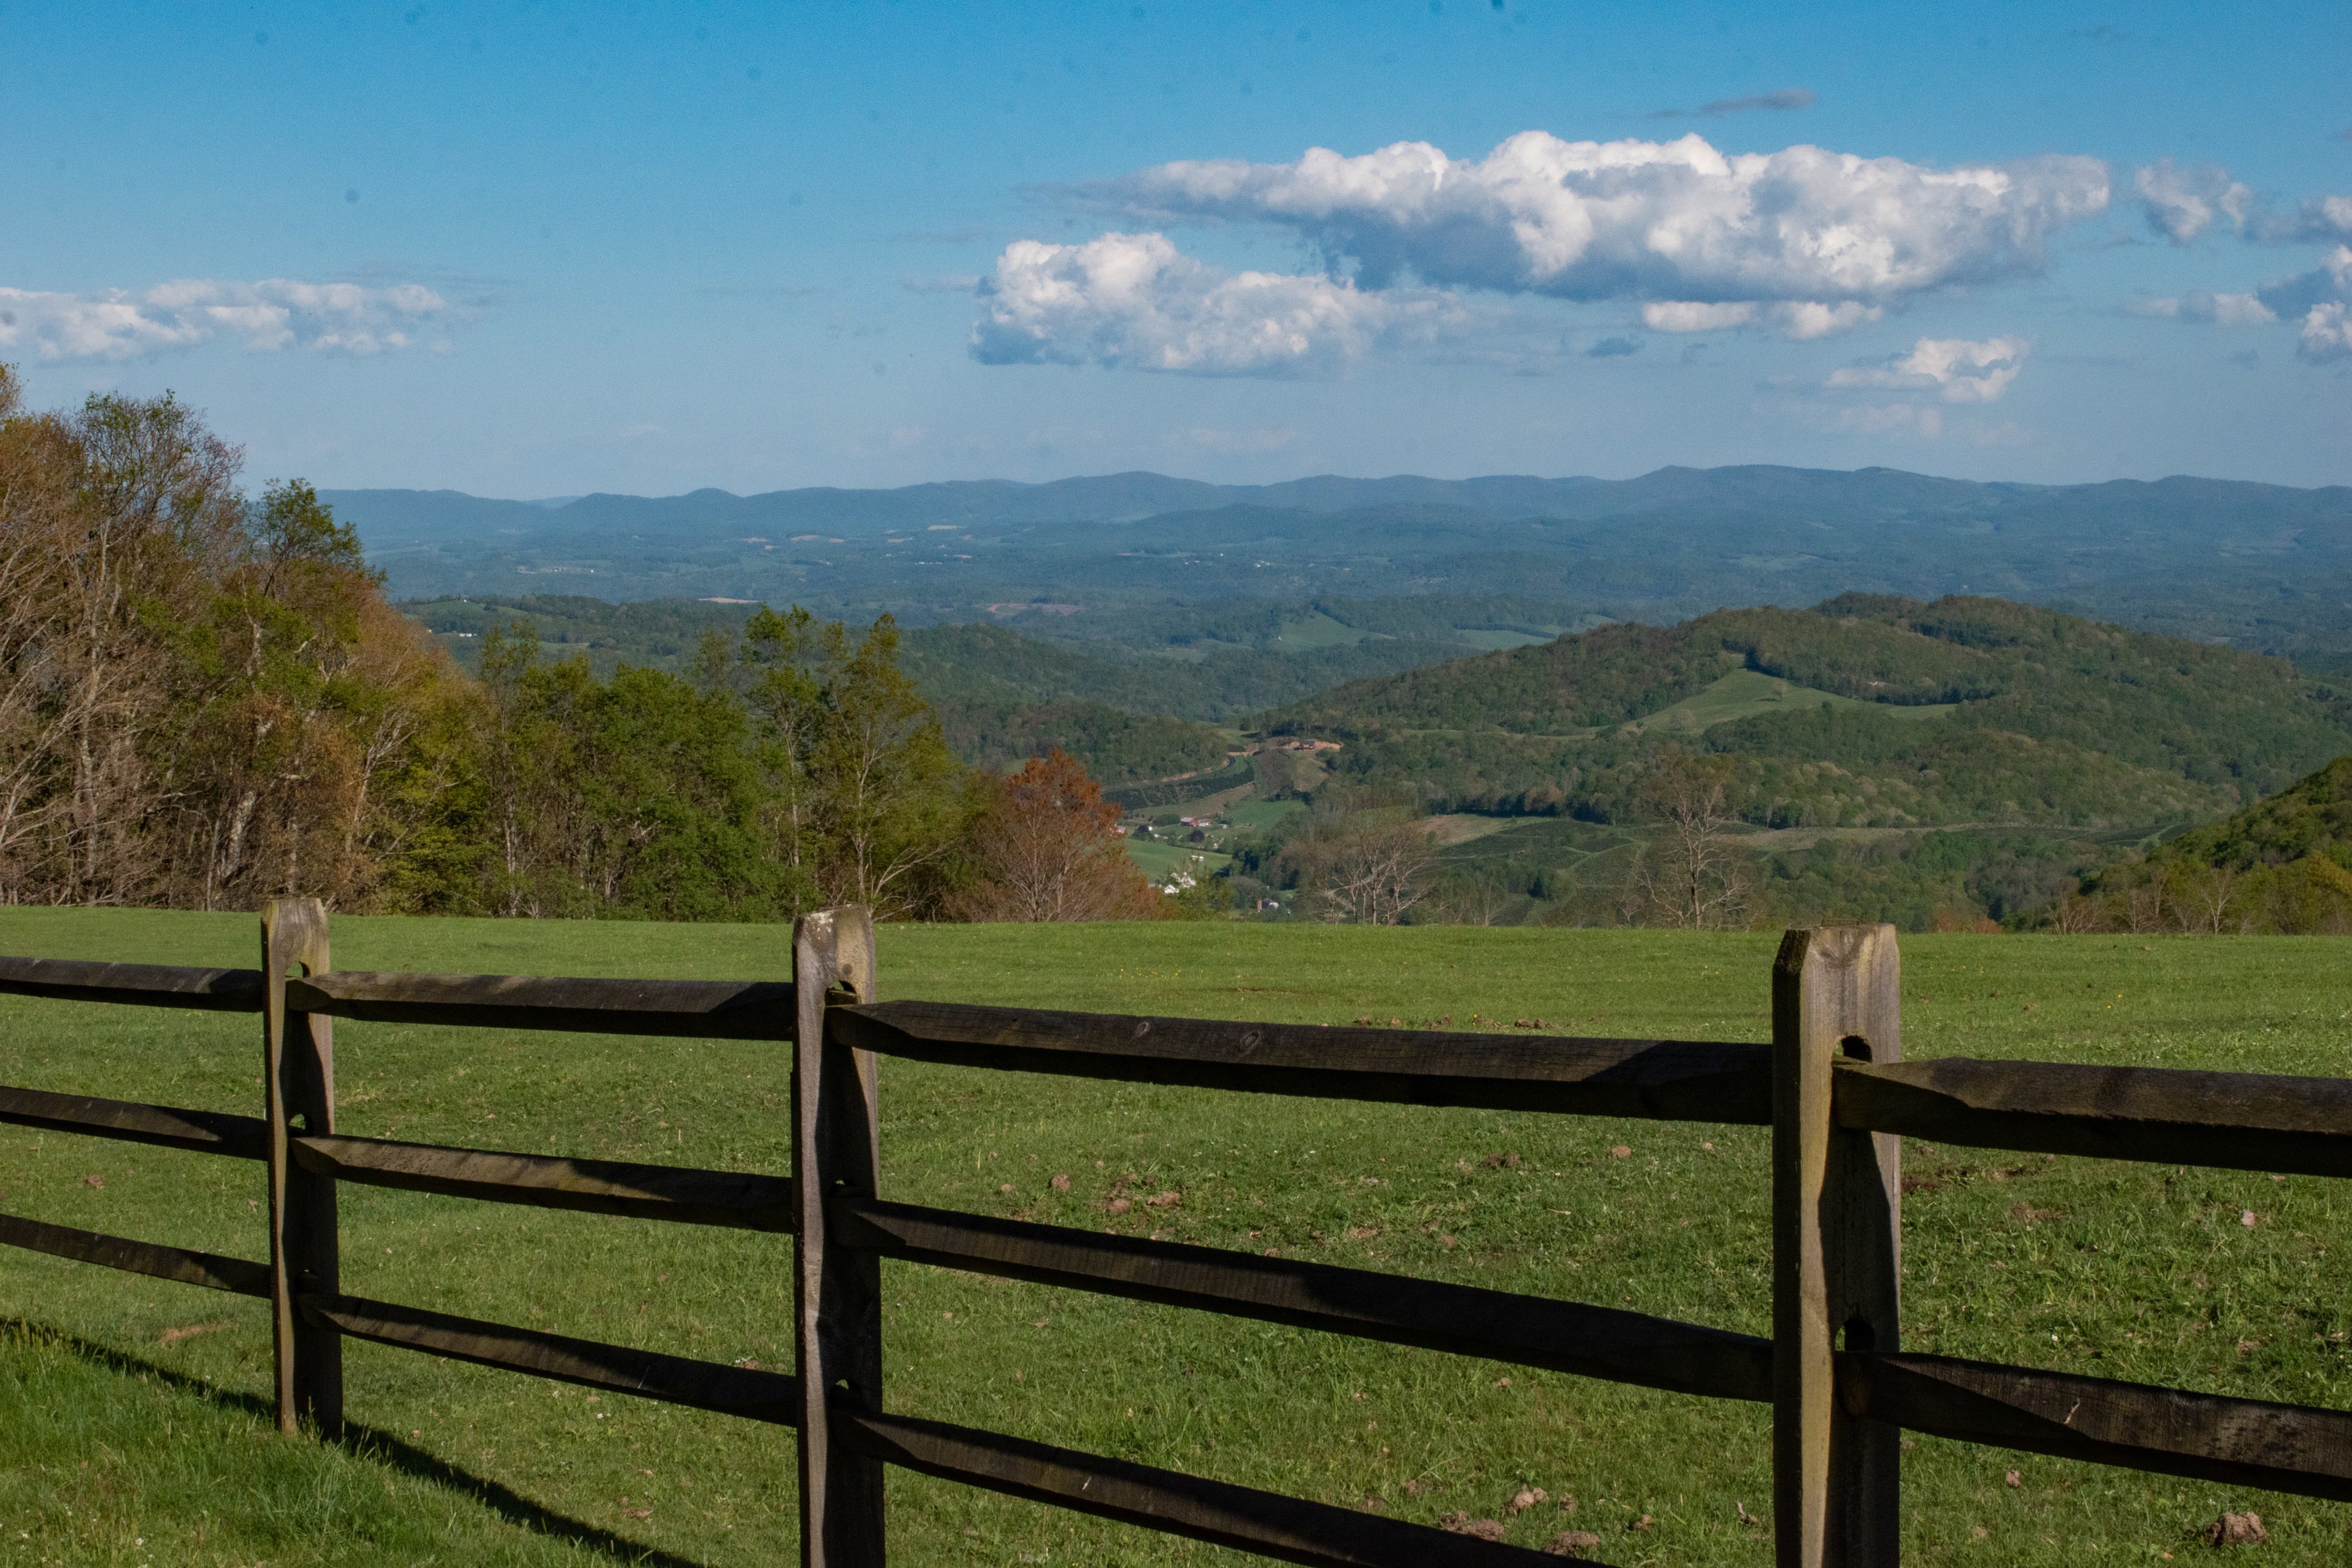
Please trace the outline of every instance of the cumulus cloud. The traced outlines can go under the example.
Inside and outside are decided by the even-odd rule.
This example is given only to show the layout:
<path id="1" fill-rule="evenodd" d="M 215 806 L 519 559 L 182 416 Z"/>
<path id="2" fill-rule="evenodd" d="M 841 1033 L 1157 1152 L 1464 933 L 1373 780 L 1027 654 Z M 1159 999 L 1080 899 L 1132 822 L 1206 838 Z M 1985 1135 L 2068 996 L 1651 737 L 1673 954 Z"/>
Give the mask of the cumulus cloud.
<path id="1" fill-rule="evenodd" d="M 2211 165 L 2182 166 L 2168 159 L 2135 170 L 2132 185 L 2151 226 L 2176 245 L 2186 245 L 2224 220 L 2237 234 L 2245 235 L 2260 206 L 2251 188 L 2231 179 L 2224 169 Z"/>
<path id="2" fill-rule="evenodd" d="M 2300 323 L 2298 351 L 2299 356 L 2317 363 L 2352 357 L 2352 306 L 2339 301 L 2312 306 Z"/>
<path id="3" fill-rule="evenodd" d="M 1874 364 L 1844 367 L 1833 373 L 1827 383 L 1831 388 L 1896 388 L 1935 392 L 1943 402 L 1989 404 L 2000 398 L 2021 371 L 2032 346 L 2024 340 L 2011 335 L 1984 341 L 1918 339 L 1910 352 Z"/>
<path id="4" fill-rule="evenodd" d="M 2345 308 L 2352 303 L 2352 247 L 2337 244 L 2324 257 L 2318 268 L 2264 285 L 2255 292 L 2258 302 L 2276 319 L 2298 321 L 2300 328 L 2299 357 L 2316 363 L 2342 358 L 2342 326 Z"/>
<path id="5" fill-rule="evenodd" d="M 2352 303 L 2352 246 L 2335 242 L 2313 269 L 2271 280 L 2250 293 L 2189 292 L 2176 297 L 2145 297 L 2127 302 L 2126 309 L 2135 314 L 2229 326 L 2261 326 L 2284 321 L 2295 323 L 2299 332 L 2298 356 L 2309 362 L 2330 362 L 2346 357 L 2345 321 Z M 2271 243 L 2282 243 L 2281 237 L 2326 240 L 2340 236 L 2352 238 L 2352 197 L 2330 196 L 2304 202 L 2292 218 L 2260 218 L 2249 237 Z"/>
<path id="6" fill-rule="evenodd" d="M 1349 281 L 1320 276 L 1223 270 L 1185 255 L 1161 234 L 1112 233 L 1076 246 L 1022 239 L 1006 247 L 982 289 L 989 310 L 971 332 L 971 353 L 983 363 L 1080 363 L 1202 375 L 1306 375 L 1331 374 L 1391 336 L 1431 336 L 1459 314 L 1450 300 L 1426 291 L 1360 289 Z"/>
<path id="7" fill-rule="evenodd" d="M 1292 163 L 1261 164 L 1232 160 L 1168 163 L 1087 193 L 1164 222 L 1257 221 L 1289 227 L 1321 248 L 1333 271 L 1373 290 L 1403 281 L 1577 300 L 1635 300 L 1675 304 L 1801 303 L 1882 309 L 1924 290 L 2028 276 L 2044 268 L 2048 239 L 2064 226 L 2105 211 L 2111 198 L 2106 166 L 2095 159 L 2061 156 L 1943 169 L 1800 145 L 1771 153 L 1725 155 L 1696 133 L 1669 142 L 1571 142 L 1534 130 L 1510 137 L 1481 160 L 1455 160 L 1428 142 L 1402 142 L 1357 157 L 1315 148 Z"/>
<path id="8" fill-rule="evenodd" d="M 1811 108 L 1820 100 L 1815 93 L 1804 88 L 1792 88 L 1750 96 L 1713 100 L 1695 110 L 1668 109 L 1654 111 L 1647 118 L 1657 119 L 1714 118 L 1750 111 L 1790 111 Z"/>
<path id="9" fill-rule="evenodd" d="M 2267 242 L 2281 244 L 2352 239 L 2352 196 L 2327 195 L 2303 200 L 2290 217 L 2266 219 L 2258 225 L 2258 237 Z"/>
<path id="10" fill-rule="evenodd" d="M 197 345 L 219 338 L 236 339 L 256 352 L 299 347 L 322 352 L 367 355 L 409 347 L 419 332 L 454 318 L 457 309 L 435 289 L 415 283 L 383 287 L 269 279 L 252 282 L 181 279 L 137 291 L 110 289 L 86 293 L 27 290 L 0 286 L 0 351 L 32 353 L 37 360 L 117 359 Z"/>

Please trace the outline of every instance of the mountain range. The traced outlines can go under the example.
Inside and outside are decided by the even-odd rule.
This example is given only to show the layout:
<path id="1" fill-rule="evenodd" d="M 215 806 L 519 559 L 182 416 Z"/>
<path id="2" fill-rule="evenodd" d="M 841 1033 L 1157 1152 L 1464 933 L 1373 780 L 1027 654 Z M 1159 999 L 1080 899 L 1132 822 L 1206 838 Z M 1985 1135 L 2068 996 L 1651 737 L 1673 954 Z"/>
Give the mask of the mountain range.
<path id="1" fill-rule="evenodd" d="M 2352 667 L 2352 492 L 2186 478 L 2070 486 L 1979 483 L 1874 468 L 1852 472 L 1759 467 L 1665 469 L 1626 480 L 1501 476 L 1469 479 L 1310 478 L 1268 486 L 1220 486 L 1144 472 L 1031 484 L 980 480 L 884 490 L 802 489 L 744 497 L 710 489 L 668 499 L 593 495 L 556 502 L 491 500 L 448 491 L 352 490 L 325 493 L 401 598 L 555 592 L 614 600 L 667 598 L 801 603 L 829 616 L 893 612 L 910 623 L 989 619 L 1050 638 L 1129 641 L 1140 609 L 1161 639 L 1180 641 L 1204 607 L 1240 599 L 1297 606 L 1320 596 L 1518 595 L 1560 606 L 1558 616 L 1669 623 L 1726 606 L 1811 604 L 1841 593 L 1995 595 L 2296 659 L 2315 670 Z"/>

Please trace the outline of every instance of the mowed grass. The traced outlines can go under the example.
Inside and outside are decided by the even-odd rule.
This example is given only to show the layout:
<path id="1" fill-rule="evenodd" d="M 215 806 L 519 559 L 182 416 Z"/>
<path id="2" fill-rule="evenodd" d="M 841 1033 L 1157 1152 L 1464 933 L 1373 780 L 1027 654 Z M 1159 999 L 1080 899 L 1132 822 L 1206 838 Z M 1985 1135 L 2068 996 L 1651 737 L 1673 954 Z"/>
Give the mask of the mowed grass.
<path id="1" fill-rule="evenodd" d="M 258 1303 L 0 1248 L 0 1563 L 208 1564 L 774 1563 L 794 1552 L 791 1434 L 363 1344 L 349 1347 L 350 1449 L 277 1439 L 267 1421 L 268 1329 Z M 884 1063 L 886 1196 L 1541 1292 L 1763 1333 L 1769 1326 L 1767 1142 L 1763 1130 L 1319 1103 Z M 1765 1564 L 1770 1499 L 1765 1411 L 915 1267 L 886 1265 L 891 1407 L 1427 1521 L 1455 1510 L 1493 1518 L 1528 1483 L 1554 1500 L 1508 1521 L 1520 1543 L 1590 1529 L 1611 1563 Z M 1908 1146 L 1906 1339 L 1912 1347 L 2305 1404 L 2349 1405 L 2347 1193 L 2325 1181 Z M 880 938 L 884 994 L 1306 1022 L 1542 1019 L 1559 1032 L 1764 1038 L 1771 935 L 1177 924 L 1084 928 L 889 928 Z M 1906 1051 L 2341 1075 L 2352 1005 L 2339 940 L 1906 937 Z M 344 1187 L 347 1290 L 725 1362 L 790 1364 L 789 1240 Z M 788 1050 L 777 1047 L 505 1034 L 338 1024 L 340 1125 L 359 1134 L 779 1172 L 787 1169 Z M 2352 1508 L 1918 1438 L 1906 1463 L 1906 1563 L 1979 1565 L 2160 1562 L 2225 1509 L 2263 1514 L 2270 1563 L 2339 1564 L 2352 1557 Z M 251 1112 L 259 1105 L 257 1021 L 0 997 L 0 1082 Z M 259 1258 L 261 1172 L 244 1163 L 0 1128 L 0 1207 L 61 1223 Z M 339 967 L 656 976 L 783 976 L 789 940 L 782 928 L 338 919 Z M 898 1472 L 889 1480 L 894 1558 L 908 1563 L 1212 1563 L 1241 1557 Z M 4 910 L 0 952 L 219 964 L 253 962 L 250 916 Z M 1108 1215 L 1110 1195 L 1169 1193 L 1181 1205 Z"/>

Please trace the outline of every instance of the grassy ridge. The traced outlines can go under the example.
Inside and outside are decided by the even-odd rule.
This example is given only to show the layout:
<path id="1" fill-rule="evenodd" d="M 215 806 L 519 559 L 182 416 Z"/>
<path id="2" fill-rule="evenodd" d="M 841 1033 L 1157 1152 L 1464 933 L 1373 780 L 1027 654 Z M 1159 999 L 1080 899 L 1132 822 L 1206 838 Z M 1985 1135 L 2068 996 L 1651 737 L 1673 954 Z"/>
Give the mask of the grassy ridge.
<path id="1" fill-rule="evenodd" d="M 637 1544 L 698 1563 L 772 1562 L 793 1552 L 788 1435 L 362 1345 L 351 1347 L 351 1410 L 380 1436 L 358 1458 L 272 1441 L 252 1403 L 266 1386 L 268 1331 L 258 1305 L 16 1252 L 0 1257 L 10 1336 L 0 1343 L 0 1519 L 23 1559 L 95 1563 L 562 1563 L 632 1559 Z M 890 1064 L 884 1065 L 886 1195 L 1573 1297 L 1761 1332 L 1769 1321 L 1765 1133 L 1752 1130 L 1329 1105 Z M 1492 1516 L 1522 1482 L 1579 1500 L 1512 1521 L 1515 1541 L 1593 1529 L 1617 1563 L 1764 1564 L 1769 1544 L 1739 1520 L 1769 1508 L 1763 1412 L 894 1264 L 886 1267 L 893 1407 L 1423 1519 L 1457 1509 Z M 2310 1404 L 2352 1404 L 2339 1260 L 2352 1199 L 2327 1183 L 1913 1146 L 1906 1232 L 1908 1342 L 1916 1347 Z M 1556 1029 L 1729 1039 L 1764 1035 L 1769 937 L 1579 931 L 1176 926 L 891 928 L 882 937 L 885 994 L 1330 1023 L 1359 1017 L 1545 1018 Z M 1909 1052 L 2341 1073 L 2344 942 L 2326 939 L 2154 939 L 1906 938 Z M 789 1247 L 782 1240 L 351 1188 L 343 1195 L 347 1289 L 719 1360 L 789 1361 Z M 395 1028 L 338 1026 L 341 1128 L 361 1134 L 763 1170 L 786 1168 L 786 1058 L 776 1047 Z M 2352 1552 L 2352 1509 L 1921 1440 L 1907 1460 L 1906 1562 L 1976 1565 L 2157 1560 L 2223 1508 L 2258 1507 L 2274 1533 L 2265 1562 L 2332 1565 Z M 244 1110 L 258 1100 L 255 1021 L 0 998 L 0 1082 Z M 0 1128 L 0 1186 L 10 1212 L 256 1257 L 259 1172 L 221 1160 Z M 353 919 L 334 925 L 341 966 L 655 975 L 777 975 L 788 963 L 782 929 Z M 1241 1559 L 895 1474 L 893 1538 L 908 1562 L 1203 1563 Z M 249 963 L 251 917 L 0 910 L 0 952 Z M 1182 1192 L 1180 1208 L 1105 1215 L 1111 1192 Z"/>

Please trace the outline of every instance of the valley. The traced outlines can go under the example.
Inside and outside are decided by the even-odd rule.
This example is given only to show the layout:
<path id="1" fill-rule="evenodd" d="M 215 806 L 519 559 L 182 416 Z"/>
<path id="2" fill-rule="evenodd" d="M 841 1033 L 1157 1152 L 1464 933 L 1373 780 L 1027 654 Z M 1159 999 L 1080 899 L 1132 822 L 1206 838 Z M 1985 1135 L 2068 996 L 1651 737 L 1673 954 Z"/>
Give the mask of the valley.
<path id="1" fill-rule="evenodd" d="M 2075 487 L 1974 485 L 1891 471 L 1665 470 L 1639 480 L 1336 481 L 1217 489 L 1139 474 L 1057 484 L 515 503 L 369 492 L 340 498 L 373 527 L 369 553 L 394 584 L 463 586 L 403 605 L 467 669 L 495 626 L 604 676 L 625 665 L 686 673 L 778 592 L 823 613 L 898 617 L 899 657 L 964 763 L 1001 772 L 1055 746 L 1079 759 L 1128 814 L 1130 857 L 1157 882 L 1204 869 L 1268 919 L 1297 912 L 1302 845 L 1391 816 L 1426 817 L 1433 889 L 1421 917 L 1517 923 L 1635 921 L 1661 817 L 1649 792 L 1663 765 L 1717 780 L 1753 918 L 1889 918 L 1911 928 L 2043 921 L 2100 870 L 2257 801 L 2352 748 L 2352 695 L 2327 672 L 2352 664 L 2352 628 L 2320 602 L 2352 568 L 2352 495 L 2195 481 Z M 499 574 L 567 578 L 565 594 L 485 592 Z M 1832 589 L 1808 610 L 1753 602 L 1810 586 Z"/>

